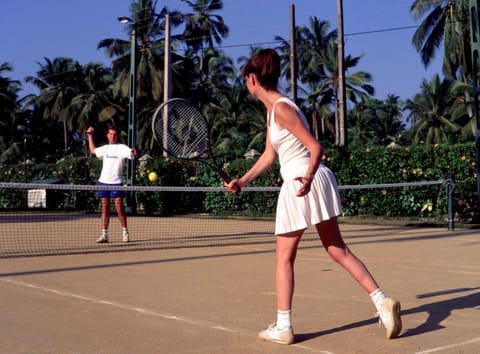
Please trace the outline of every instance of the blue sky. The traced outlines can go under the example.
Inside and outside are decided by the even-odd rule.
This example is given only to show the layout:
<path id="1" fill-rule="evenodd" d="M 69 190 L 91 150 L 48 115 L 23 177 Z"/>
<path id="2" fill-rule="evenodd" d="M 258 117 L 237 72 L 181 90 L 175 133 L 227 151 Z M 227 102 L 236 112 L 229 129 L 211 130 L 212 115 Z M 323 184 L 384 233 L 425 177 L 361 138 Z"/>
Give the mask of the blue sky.
<path id="1" fill-rule="evenodd" d="M 26 75 L 34 75 L 39 67 L 37 62 L 43 62 L 43 58 L 70 57 L 77 60 L 82 64 L 92 61 L 109 65 L 110 61 L 102 50 L 97 50 L 98 41 L 107 38 L 129 38 L 125 26 L 117 22 L 117 16 L 129 15 L 131 0 L 90 0 L 74 1 L 52 0 L 24 0 L 20 1 L 3 1 L 0 16 L 0 41 L 2 45 L 0 63 L 7 62 L 13 65 L 14 71 L 7 76 L 21 81 Z M 373 85 L 376 89 L 376 97 L 383 99 L 391 92 L 403 99 L 411 98 L 418 91 L 423 78 L 431 79 L 434 73 L 441 73 L 441 54 L 426 71 L 410 41 L 416 28 L 398 30 L 394 29 L 418 25 L 409 14 L 409 8 L 413 0 L 343 0 L 344 12 L 345 54 L 364 55 L 356 69 L 367 71 L 373 75 Z M 332 31 L 337 25 L 337 15 L 336 0 L 224 0 L 224 9 L 220 12 L 230 29 L 230 35 L 222 44 L 233 59 L 248 54 L 248 47 L 243 45 L 272 42 L 276 35 L 289 39 L 290 4 L 295 4 L 296 26 L 309 25 L 309 18 L 315 16 L 330 23 Z M 158 0 L 159 5 L 182 11 L 188 9 L 181 0 Z M 31 87 L 25 86 L 27 92 L 34 92 Z"/>

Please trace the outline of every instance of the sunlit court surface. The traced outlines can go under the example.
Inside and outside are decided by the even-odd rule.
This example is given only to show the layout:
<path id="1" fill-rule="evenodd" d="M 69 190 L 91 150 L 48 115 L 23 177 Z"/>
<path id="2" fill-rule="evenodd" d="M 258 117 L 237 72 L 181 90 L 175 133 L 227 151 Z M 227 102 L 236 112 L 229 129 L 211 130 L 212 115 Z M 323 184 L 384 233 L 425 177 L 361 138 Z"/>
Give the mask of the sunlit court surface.
<path id="1" fill-rule="evenodd" d="M 290 346 L 267 343 L 257 338 L 257 333 L 273 322 L 275 313 L 274 268 L 274 242 L 267 242 L 150 250 L 7 258 L 0 259 L 0 353 L 444 353 L 476 353 L 480 347 L 480 257 L 480 233 L 476 230 L 376 225 L 340 223 L 345 239 L 352 249 L 367 265 L 387 294 L 401 301 L 403 329 L 398 339 L 386 340 L 383 326 L 379 327 L 374 308 L 367 294 L 336 264 L 329 259 L 318 241 L 314 240 L 313 229 L 309 229 L 299 249 L 296 265 L 296 287 L 293 322 L 296 343 Z M 104 247 L 115 247 L 113 242 Z"/>

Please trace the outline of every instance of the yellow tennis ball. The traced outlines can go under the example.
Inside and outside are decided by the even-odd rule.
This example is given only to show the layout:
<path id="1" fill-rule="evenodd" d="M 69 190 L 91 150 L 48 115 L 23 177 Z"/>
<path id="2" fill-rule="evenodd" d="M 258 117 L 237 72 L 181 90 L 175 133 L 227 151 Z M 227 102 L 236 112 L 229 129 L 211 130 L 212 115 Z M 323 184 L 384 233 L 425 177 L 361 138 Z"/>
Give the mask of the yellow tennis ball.
<path id="1" fill-rule="evenodd" d="M 158 176 L 156 172 L 150 172 L 148 176 L 149 181 L 152 182 L 156 182 L 158 180 Z"/>

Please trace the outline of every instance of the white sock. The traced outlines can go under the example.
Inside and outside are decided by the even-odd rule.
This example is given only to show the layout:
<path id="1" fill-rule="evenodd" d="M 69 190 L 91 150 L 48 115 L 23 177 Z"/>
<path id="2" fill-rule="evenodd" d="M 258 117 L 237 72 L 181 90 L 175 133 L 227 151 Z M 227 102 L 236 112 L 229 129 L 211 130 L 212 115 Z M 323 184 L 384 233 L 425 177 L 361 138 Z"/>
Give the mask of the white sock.
<path id="1" fill-rule="evenodd" d="M 123 232 L 124 233 L 128 233 L 128 228 L 124 227 L 126 228 L 122 228 Z"/>
<path id="2" fill-rule="evenodd" d="M 102 234 L 103 236 L 107 236 L 108 234 L 108 233 L 107 229 L 102 229 Z"/>
<path id="3" fill-rule="evenodd" d="M 277 310 L 277 319 L 276 324 L 277 328 L 281 329 L 287 327 L 291 327 L 291 323 L 292 311 L 290 310 L 285 311 Z"/>
<path id="4" fill-rule="evenodd" d="M 378 288 L 371 293 L 369 295 L 377 310 L 378 311 L 380 311 L 383 301 L 386 297 L 386 296 L 383 291 L 379 288 Z"/>

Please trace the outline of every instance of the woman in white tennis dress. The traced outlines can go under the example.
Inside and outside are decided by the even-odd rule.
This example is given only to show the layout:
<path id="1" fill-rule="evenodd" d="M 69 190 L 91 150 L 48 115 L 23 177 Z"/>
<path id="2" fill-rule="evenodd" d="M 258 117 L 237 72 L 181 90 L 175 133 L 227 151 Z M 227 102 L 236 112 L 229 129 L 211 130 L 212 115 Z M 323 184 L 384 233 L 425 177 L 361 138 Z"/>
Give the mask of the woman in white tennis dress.
<path id="1" fill-rule="evenodd" d="M 331 170 L 321 163 L 323 148 L 311 134 L 305 117 L 296 104 L 279 92 L 277 88 L 280 72 L 280 63 L 278 55 L 273 49 L 264 49 L 252 57 L 243 68 L 242 73 L 248 89 L 252 96 L 258 99 L 265 105 L 267 112 L 267 134 L 265 150 L 251 169 L 242 176 L 225 185 L 230 191 L 235 192 L 249 183 L 272 166 L 278 155 L 283 182 L 278 200 L 275 229 L 276 239 L 276 266 L 275 275 L 277 306 L 277 320 L 259 335 L 262 339 L 282 344 L 290 344 L 294 342 L 294 335 L 292 325 L 292 302 L 294 287 L 294 263 L 299 242 L 306 228 L 315 224 L 321 242 L 331 258 L 345 268 L 370 296 L 386 329 L 387 338 L 395 338 L 401 332 L 400 302 L 386 296 L 366 267 L 349 249 L 342 239 L 337 220 L 342 211 L 336 180 Z"/>

